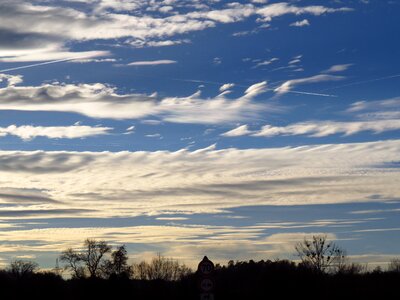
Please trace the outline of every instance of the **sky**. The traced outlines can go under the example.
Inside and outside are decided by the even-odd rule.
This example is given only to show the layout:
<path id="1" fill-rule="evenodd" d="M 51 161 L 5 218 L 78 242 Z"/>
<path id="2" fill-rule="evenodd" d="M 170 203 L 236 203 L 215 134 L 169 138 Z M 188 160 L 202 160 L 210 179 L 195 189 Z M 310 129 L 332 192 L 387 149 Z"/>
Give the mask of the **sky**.
<path id="1" fill-rule="evenodd" d="M 215 262 L 225 263 L 229 260 L 295 259 L 294 244 L 312 235 L 323 234 L 345 249 L 351 260 L 372 266 L 383 265 L 400 254 L 400 46 L 400 1 L 376 0 L 289 1 L 255 0 L 232 1 L 214 0 L 0 0 L 0 184 L 0 267 L 15 259 L 35 259 L 44 269 L 53 267 L 60 252 L 70 247 L 79 248 L 87 237 L 105 240 L 114 246 L 125 244 L 133 262 L 148 259 L 159 253 L 193 266 L 205 255 Z"/>

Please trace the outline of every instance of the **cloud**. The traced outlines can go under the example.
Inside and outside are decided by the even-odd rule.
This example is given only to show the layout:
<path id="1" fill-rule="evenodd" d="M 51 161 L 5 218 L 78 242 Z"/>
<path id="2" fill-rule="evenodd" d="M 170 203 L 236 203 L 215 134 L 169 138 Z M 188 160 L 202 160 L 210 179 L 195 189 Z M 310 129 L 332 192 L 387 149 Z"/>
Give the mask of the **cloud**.
<path id="1" fill-rule="evenodd" d="M 50 197 L 45 190 L 32 189 L 28 189 L 12 188 L 3 187 L 0 196 L 0 203 L 4 204 L 5 203 L 17 205 L 22 204 L 27 204 L 48 203 L 55 203 L 59 202 Z"/>
<path id="2" fill-rule="evenodd" d="M 271 59 L 260 62 L 255 65 L 254 68 L 257 68 L 262 66 L 266 66 L 272 64 L 274 62 L 279 60 L 279 58 L 273 57 L 275 58 L 271 58 Z"/>
<path id="3" fill-rule="evenodd" d="M 150 134 L 146 135 L 146 137 L 151 138 L 162 138 L 161 134 L 157 133 L 153 134 Z"/>
<path id="4" fill-rule="evenodd" d="M 221 7 L 210 2 L 206 4 L 182 2 L 177 5 L 163 5 L 159 2 L 131 1 L 126 2 L 118 1 L 80 1 L 83 5 L 60 5 L 55 1 L 42 1 L 32 2 L 21 0 L 7 1 L 1 2 L 0 13 L 1 22 L 0 27 L 0 59 L 7 62 L 26 61 L 37 61 L 62 59 L 73 54 L 68 47 L 73 43 L 85 41 L 101 40 L 114 43 L 117 38 L 121 43 L 139 47 L 148 46 L 161 46 L 174 45 L 187 42 L 187 40 L 175 37 L 195 31 L 198 31 L 217 26 L 218 24 L 239 22 L 253 16 L 258 16 L 261 22 L 271 22 L 273 18 L 288 14 L 301 15 L 305 14 L 318 15 L 350 11 L 350 8 L 332 8 L 321 6 L 307 6 L 301 7 L 285 3 L 265 4 L 258 2 L 261 6 L 250 4 L 231 3 Z"/>
<path id="5" fill-rule="evenodd" d="M 127 128 L 125 133 L 122 134 L 126 135 L 129 135 L 134 133 L 135 131 L 135 126 L 131 126 Z"/>
<path id="6" fill-rule="evenodd" d="M 55 62 L 64 61 L 70 61 L 77 60 L 84 63 L 84 59 L 88 59 L 98 57 L 102 57 L 111 55 L 110 51 L 89 51 L 73 52 L 63 49 L 59 49 L 55 48 L 53 49 L 43 49 L 35 51 L 30 50 L 10 51 L 4 51 L 0 50 L 0 62 L 4 62 L 11 63 L 20 62 L 43 61 L 57 61 Z M 18 67 L 15 69 L 21 69 L 24 67 Z M 6 70 L 12 70 L 11 68 Z"/>
<path id="7" fill-rule="evenodd" d="M 141 120 L 140 123 L 142 124 L 154 126 L 162 124 L 162 121 L 158 120 L 150 119 L 146 119 L 148 120 Z"/>
<path id="8" fill-rule="evenodd" d="M 146 40 L 137 39 L 133 40 L 124 42 L 136 48 L 151 47 L 162 47 L 171 46 L 190 43 L 190 40 L 188 39 L 167 40 Z"/>
<path id="9" fill-rule="evenodd" d="M 18 84 L 23 82 L 23 77 L 20 75 L 12 75 L 4 74 L 0 73 L 0 83 L 5 82 L 8 87 L 17 85 Z"/>
<path id="10" fill-rule="evenodd" d="M 287 81 L 282 84 L 274 90 L 278 95 L 284 94 L 289 92 L 295 87 L 298 85 L 317 83 L 322 82 L 337 81 L 345 79 L 345 78 L 346 77 L 333 75 L 332 75 L 321 74 L 309 77 L 290 80 Z"/>
<path id="11" fill-rule="evenodd" d="M 308 20 L 306 19 L 301 20 L 303 21 L 297 21 L 293 23 L 289 24 L 291 25 L 289 26 L 298 27 L 310 26 L 310 24 Z"/>
<path id="12" fill-rule="evenodd" d="M 82 138 L 101 135 L 106 135 L 114 128 L 104 127 L 76 126 L 34 126 L 27 125 L 21 126 L 11 125 L 7 127 L 0 127 L 0 138 L 9 135 L 13 135 L 18 137 L 26 141 L 33 139 L 37 137 L 44 137 L 52 139 L 59 139 L 64 138 L 69 139 Z"/>
<path id="13" fill-rule="evenodd" d="M 308 14 L 312 15 L 317 16 L 329 13 L 344 12 L 348 12 L 353 10 L 347 7 L 337 8 L 330 8 L 322 6 L 310 6 L 300 7 L 283 2 L 281 3 L 277 3 L 271 4 L 257 10 L 257 14 L 261 15 L 261 21 L 270 22 L 273 18 L 281 16 L 288 14 L 301 15 Z"/>
<path id="14" fill-rule="evenodd" d="M 72 112 L 95 118 L 124 119 L 138 119 L 157 116 L 164 121 L 178 123 L 213 124 L 236 122 L 257 118 L 261 112 L 279 110 L 271 104 L 259 103 L 251 100 L 266 91 L 266 81 L 252 85 L 248 88 L 243 96 L 236 99 L 226 99 L 223 94 L 213 98 L 203 99 L 199 92 L 187 97 L 169 97 L 159 99 L 156 95 L 132 94 L 116 94 L 116 89 L 100 83 L 90 84 L 45 84 L 38 86 L 10 86 L 0 89 L 0 110 L 37 111 Z"/>
<path id="15" fill-rule="evenodd" d="M 84 155 L 72 156 L 67 153 L 59 152 L 49 156 L 45 152 L 39 151 L 34 152 L 3 152 L 0 156 L 0 172 L 9 172 L 24 173 L 24 172 L 37 174 L 60 173 L 66 172 L 86 166 L 94 157 L 91 155 Z"/>
<path id="16" fill-rule="evenodd" d="M 374 101 L 359 101 L 352 103 L 346 112 L 351 114 L 355 114 L 357 118 L 361 120 L 376 121 L 380 121 L 387 120 L 388 123 L 391 120 L 398 120 L 400 117 L 400 97 L 395 97 L 393 98 Z"/>
<path id="17" fill-rule="evenodd" d="M 224 92 L 234 87 L 236 85 L 233 83 L 225 83 L 227 84 L 223 84 L 219 89 L 220 92 Z"/>
<path id="18" fill-rule="evenodd" d="M 6 151 L 0 152 L 0 178 L 7 178 L 7 182 L 0 182 L 0 188 L 11 188 L 44 190 L 52 199 L 63 202 L 62 206 L 56 203 L 49 204 L 44 208 L 49 210 L 70 208 L 81 209 L 96 207 L 96 217 L 127 216 L 146 214 L 161 214 L 167 211 L 189 213 L 220 212 L 227 208 L 256 205 L 287 205 L 341 203 L 370 200 L 371 195 L 381 194 L 383 199 L 399 198 L 400 192 L 397 180 L 400 170 L 384 168 L 386 163 L 400 160 L 400 141 L 383 141 L 370 143 L 327 145 L 246 150 L 232 149 L 218 150 L 213 146 L 195 151 L 181 150 L 174 152 L 163 151 L 149 152 L 144 151 L 111 153 L 105 152 L 96 153 L 56 152 L 24 152 Z M 29 205 L 19 209 L 34 210 Z"/>
<path id="19" fill-rule="evenodd" d="M 228 137 L 235 137 L 247 135 L 249 135 L 254 131 L 250 131 L 248 128 L 248 125 L 242 125 L 238 127 L 222 134 L 221 135 L 221 136 Z"/>
<path id="20" fill-rule="evenodd" d="M 129 63 L 128 66 L 150 66 L 161 65 L 172 64 L 176 64 L 177 62 L 178 61 L 170 60 L 155 60 L 153 61 L 138 61 Z"/>
<path id="21" fill-rule="evenodd" d="M 78 215 L 82 213 L 89 213 L 94 212 L 94 210 L 88 209 L 48 209 L 26 210 L 22 209 L 14 210 L 6 210 L 0 209 L 0 216 L 3 217 L 11 219 L 14 218 L 30 217 L 32 216 L 37 218 L 38 217 L 54 217 L 73 214 L 74 215 Z"/>
<path id="22" fill-rule="evenodd" d="M 256 96 L 265 92 L 267 88 L 267 82 L 265 81 L 258 83 L 251 86 L 245 91 L 245 97 L 251 98 Z"/>
<path id="23" fill-rule="evenodd" d="M 375 121 L 354 121 L 346 122 L 324 121 L 312 121 L 297 123 L 280 127 L 268 125 L 263 126 L 261 130 L 253 134 L 253 136 L 259 136 L 270 137 L 280 135 L 307 135 L 311 137 L 323 137 L 335 134 L 342 134 L 346 136 L 352 135 L 364 131 L 371 131 L 374 133 L 381 133 L 387 131 L 400 130 L 400 120 L 377 120 Z"/>
<path id="24" fill-rule="evenodd" d="M 342 64 L 338 65 L 334 65 L 332 66 L 328 69 L 322 72 L 325 73 L 333 73 L 346 71 L 349 67 L 353 66 L 353 64 Z"/>
<path id="25" fill-rule="evenodd" d="M 378 110 L 381 111 L 385 111 L 389 110 L 391 111 L 395 110 L 399 110 L 400 104 L 400 97 L 395 97 L 393 98 L 374 101 L 360 101 L 353 103 L 349 109 L 347 109 L 347 112 L 374 111 Z"/>

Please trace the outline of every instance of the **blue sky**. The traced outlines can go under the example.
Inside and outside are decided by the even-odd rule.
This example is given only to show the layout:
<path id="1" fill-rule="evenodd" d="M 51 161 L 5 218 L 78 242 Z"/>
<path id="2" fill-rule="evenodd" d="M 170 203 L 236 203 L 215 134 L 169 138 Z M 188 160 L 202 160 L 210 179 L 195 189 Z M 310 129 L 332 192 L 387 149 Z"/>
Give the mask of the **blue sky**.
<path id="1" fill-rule="evenodd" d="M 127 244 L 133 260 L 150 257 L 159 252 L 194 265 L 205 254 L 222 263 L 230 259 L 293 258 L 293 244 L 307 236 L 324 233 L 345 247 L 354 261 L 383 264 L 400 253 L 400 243 L 393 238 L 399 231 L 400 92 L 399 25 L 400 4 L 395 1 L 362 0 L 346 1 L 199 1 L 169 0 L 159 1 L 117 0 L 13 1 L 1 0 L 0 5 L 0 92 L 0 242 L 0 264 L 19 257 L 37 259 L 44 267 L 51 267 L 60 251 L 70 246 L 77 247 L 87 237 L 105 239 L 114 244 Z"/>

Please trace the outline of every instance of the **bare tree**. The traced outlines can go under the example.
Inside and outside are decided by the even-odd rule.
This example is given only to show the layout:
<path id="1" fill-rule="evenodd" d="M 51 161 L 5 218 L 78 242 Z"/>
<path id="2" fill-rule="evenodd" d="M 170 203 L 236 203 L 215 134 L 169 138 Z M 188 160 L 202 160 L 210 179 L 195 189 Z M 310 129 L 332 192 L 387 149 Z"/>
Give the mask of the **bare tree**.
<path id="1" fill-rule="evenodd" d="M 88 276 L 92 278 L 101 277 L 102 273 L 102 269 L 101 266 L 103 266 L 105 261 L 105 254 L 110 253 L 112 248 L 104 241 L 97 241 L 93 239 L 87 239 L 84 243 L 84 249 L 82 252 L 78 252 L 70 248 L 62 252 L 60 259 L 61 261 L 66 262 L 65 268 L 72 271 L 72 276 L 76 278 L 82 278 Z"/>
<path id="2" fill-rule="evenodd" d="M 82 265 L 82 258 L 81 253 L 80 253 L 76 251 L 71 248 L 67 249 L 67 250 L 63 251 L 60 257 L 60 261 L 65 262 L 66 264 L 64 268 L 71 271 L 72 273 L 72 277 L 75 278 L 84 278 L 85 276 L 85 271 L 83 266 Z"/>
<path id="3" fill-rule="evenodd" d="M 15 260 L 11 262 L 9 267 L 9 271 L 12 275 L 13 276 L 17 278 L 23 278 L 29 276 L 33 274 L 37 271 L 39 267 L 37 263 L 36 262 L 21 260 Z"/>
<path id="4" fill-rule="evenodd" d="M 340 266 L 344 264 L 346 259 L 346 255 L 345 251 L 332 242 L 327 241 L 327 235 L 319 235 L 317 236 L 313 236 L 311 240 L 305 238 L 303 242 L 300 242 L 294 247 L 302 261 L 302 264 L 318 272 L 326 272 L 329 270 L 340 268 Z"/>
<path id="5" fill-rule="evenodd" d="M 400 273 L 400 259 L 396 258 L 395 258 L 391 260 L 388 266 L 388 270 L 389 272 L 393 272 Z"/>
<path id="6" fill-rule="evenodd" d="M 179 264 L 179 262 L 170 258 L 166 258 L 159 254 L 148 263 L 144 261 L 138 264 L 134 264 L 134 274 L 135 278 L 145 280 L 158 280 L 175 281 L 191 273 L 191 269 L 183 264 Z"/>
<path id="7" fill-rule="evenodd" d="M 134 278 L 141 280 L 147 280 L 147 271 L 149 267 L 149 265 L 147 262 L 143 261 L 142 262 L 133 264 L 133 270 Z"/>
<path id="8" fill-rule="evenodd" d="M 85 247 L 85 251 L 81 253 L 81 259 L 84 263 L 88 271 L 91 278 L 99 277 L 100 269 L 104 255 L 110 252 L 112 248 L 104 241 L 97 241 L 93 239 L 87 239 L 84 243 Z"/>

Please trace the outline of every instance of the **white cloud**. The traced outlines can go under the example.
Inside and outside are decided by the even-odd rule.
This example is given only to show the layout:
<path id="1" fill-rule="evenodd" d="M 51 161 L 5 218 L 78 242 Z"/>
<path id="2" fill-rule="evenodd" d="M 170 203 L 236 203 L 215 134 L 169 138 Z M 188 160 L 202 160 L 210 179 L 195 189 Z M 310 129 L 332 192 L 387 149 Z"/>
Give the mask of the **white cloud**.
<path id="1" fill-rule="evenodd" d="M 153 134 L 149 134 L 145 136 L 147 137 L 152 138 L 162 138 L 161 134 L 157 133 Z"/>
<path id="2" fill-rule="evenodd" d="M 186 150 L 175 151 L 101 153 L 47 152 L 40 151 L 32 152 L 0 151 L 0 176 L 8 180 L 0 183 L 0 189 L 11 188 L 45 190 L 48 197 L 62 203 L 53 202 L 45 205 L 32 204 L 15 208 L 9 217 L 17 217 L 19 212 L 30 211 L 30 217 L 40 217 L 44 214 L 58 215 L 74 215 L 103 217 L 148 214 L 160 214 L 167 211 L 188 213 L 219 212 L 227 208 L 254 205 L 287 205 L 341 203 L 370 200 L 371 195 L 381 195 L 381 200 L 398 198 L 400 194 L 398 183 L 399 169 L 385 169 L 385 164 L 400 160 L 400 141 L 392 141 L 352 144 L 305 146 L 295 148 L 257 149 L 240 150 L 236 149 L 215 150 L 215 145 L 191 152 Z"/>
<path id="3" fill-rule="evenodd" d="M 253 67 L 256 68 L 262 66 L 266 66 L 272 64 L 274 62 L 279 60 L 280 59 L 275 57 L 258 63 Z"/>
<path id="4" fill-rule="evenodd" d="M 149 39 L 145 40 L 137 39 L 132 39 L 134 40 L 129 40 L 124 43 L 131 45 L 136 48 L 151 47 L 163 47 L 177 45 L 190 43 L 190 40 L 188 39 L 167 40 L 153 40 Z"/>
<path id="5" fill-rule="evenodd" d="M 342 64 L 338 65 L 334 65 L 332 66 L 328 69 L 322 72 L 325 73 L 333 73 L 346 71 L 349 67 L 353 66 L 353 64 Z"/>
<path id="6" fill-rule="evenodd" d="M 20 0 L 2 2 L 0 12 L 0 29 L 2 33 L 0 44 L 0 60 L 5 61 L 39 61 L 60 59 L 73 55 L 66 45 L 73 42 L 96 40 L 110 40 L 121 39 L 123 43 L 129 44 L 140 47 L 147 46 L 162 46 L 183 43 L 183 39 L 175 39 L 176 36 L 213 27 L 220 23 L 229 23 L 238 22 L 255 15 L 262 21 L 269 22 L 274 18 L 287 14 L 301 15 L 306 14 L 317 15 L 340 12 L 349 11 L 349 7 L 336 9 L 322 6 L 307 6 L 301 7 L 286 3 L 279 3 L 257 6 L 250 4 L 231 3 L 223 7 L 213 8 L 213 3 L 188 3 L 177 5 L 173 3 L 169 4 L 153 1 L 80 1 L 83 5 L 67 7 L 59 5 L 56 1 L 48 1 L 32 2 Z M 169 12 L 160 16 L 160 11 Z"/>
<path id="7" fill-rule="evenodd" d="M 176 64 L 177 62 L 178 61 L 170 60 L 155 60 L 153 61 L 137 61 L 129 63 L 128 66 L 150 66 L 161 65 L 172 64 Z"/>
<path id="8" fill-rule="evenodd" d="M 223 84 L 219 89 L 220 92 L 224 92 L 234 87 L 236 85 L 232 83 L 225 83 L 227 84 Z"/>
<path id="9" fill-rule="evenodd" d="M 7 86 L 13 86 L 23 82 L 23 77 L 20 75 L 14 75 L 4 74 L 0 73 L 0 83 L 4 82 L 5 81 Z"/>
<path id="10" fill-rule="evenodd" d="M 221 136 L 228 137 L 236 137 L 241 136 L 248 135 L 254 132 L 248 129 L 248 125 L 242 125 L 238 127 L 222 134 L 221 135 Z"/>
<path id="11" fill-rule="evenodd" d="M 328 75 L 324 74 L 321 74 L 313 76 L 304 78 L 289 80 L 285 82 L 275 89 L 274 91 L 279 94 L 284 94 L 290 92 L 295 86 L 300 85 L 306 84 L 317 83 L 322 82 L 337 81 L 345 79 L 345 77 L 341 76 Z"/>
<path id="12" fill-rule="evenodd" d="M 157 115 L 162 121 L 182 123 L 213 124 L 239 122 L 254 118 L 264 111 L 276 111 L 277 107 L 267 104 L 253 102 L 253 98 L 266 91 L 266 81 L 250 86 L 245 92 L 244 96 L 234 99 L 226 99 L 223 94 L 213 98 L 203 99 L 199 92 L 187 97 L 170 97 L 158 99 L 157 95 L 129 94 L 121 95 L 116 93 L 115 89 L 100 83 L 94 84 L 44 84 L 40 86 L 10 86 L 0 89 L 0 110 L 41 111 L 51 111 L 79 113 L 94 118 L 127 119 L 139 119 Z"/>
<path id="13" fill-rule="evenodd" d="M 281 2 L 283 3 L 277 3 L 271 4 L 257 10 L 257 14 L 262 15 L 262 21 L 269 22 L 274 18 L 277 17 L 288 14 L 301 15 L 305 14 L 309 14 L 317 16 L 329 13 L 341 12 L 345 12 L 352 11 L 352 9 L 344 7 L 335 9 L 336 8 L 330 8 L 322 6 L 309 6 L 301 7 L 289 4 L 290 3 Z"/>
<path id="14" fill-rule="evenodd" d="M 263 126 L 259 132 L 253 134 L 253 136 L 261 136 L 270 137 L 280 135 L 307 135 L 313 137 L 322 137 L 337 134 L 342 134 L 346 136 L 352 135 L 364 131 L 371 131 L 374 133 L 381 133 L 387 131 L 400 130 L 400 120 L 376 120 L 374 121 L 354 121 L 346 122 L 324 121 L 311 121 L 292 124 L 280 127 L 268 125 Z"/>
<path id="15" fill-rule="evenodd" d="M 259 83 L 251 85 L 245 92 L 245 97 L 247 97 L 251 98 L 256 96 L 265 92 L 267 88 L 267 83 L 268 82 L 264 81 Z"/>
<path id="16" fill-rule="evenodd" d="M 359 101 L 351 104 L 351 106 L 345 111 L 348 113 L 356 113 L 356 117 L 361 120 L 375 121 L 379 121 L 386 120 L 390 123 L 390 120 L 400 120 L 400 97 L 396 97 L 394 98 L 386 99 L 374 101 Z"/>
<path id="17" fill-rule="evenodd" d="M 89 51 L 73 52 L 63 49 L 53 48 L 55 49 L 25 50 L 1 50 L 0 46 L 0 62 L 20 62 L 43 61 L 51 61 L 55 60 L 70 61 L 76 60 L 78 61 L 85 62 L 85 60 L 89 60 L 91 58 L 108 56 L 112 54 L 108 51 Z"/>
<path id="18" fill-rule="evenodd" d="M 290 63 L 287 64 L 292 65 L 297 64 L 301 62 L 301 60 L 299 59 L 294 59 L 288 62 Z"/>
<path id="19" fill-rule="evenodd" d="M 308 20 L 306 19 L 301 20 L 303 21 L 297 21 L 293 23 L 290 24 L 290 26 L 299 27 L 310 26 L 310 24 Z"/>
<path id="20" fill-rule="evenodd" d="M 33 126 L 27 125 L 21 126 L 11 125 L 7 127 L 0 127 L 0 137 L 11 135 L 16 136 L 24 140 L 29 140 L 33 139 L 37 137 L 46 137 L 52 139 L 57 139 L 64 138 L 68 139 L 81 138 L 108 134 L 114 128 L 105 127 L 101 127 L 79 126 L 81 125 L 73 126 L 51 126 L 47 127 L 43 126 Z"/>
<path id="21" fill-rule="evenodd" d="M 400 110 L 400 97 L 396 97 L 388 99 L 373 101 L 360 101 L 353 103 L 349 109 L 347 110 L 348 112 L 373 111 L 379 110 L 380 111 L 387 111 Z"/>
<path id="22" fill-rule="evenodd" d="M 162 121 L 158 120 L 155 120 L 150 119 L 146 120 L 142 120 L 140 121 L 142 124 L 155 126 L 158 125 L 162 124 Z"/>

